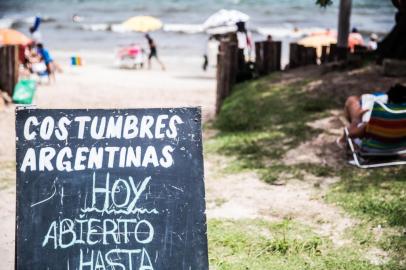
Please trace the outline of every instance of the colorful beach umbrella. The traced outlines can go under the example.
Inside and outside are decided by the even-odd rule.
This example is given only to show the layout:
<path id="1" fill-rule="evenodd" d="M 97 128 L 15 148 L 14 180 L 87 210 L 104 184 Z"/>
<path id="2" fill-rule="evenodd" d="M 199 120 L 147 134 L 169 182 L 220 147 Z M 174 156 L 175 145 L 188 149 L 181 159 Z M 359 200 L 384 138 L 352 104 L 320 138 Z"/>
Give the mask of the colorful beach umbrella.
<path id="1" fill-rule="evenodd" d="M 314 47 L 316 48 L 324 46 L 328 46 L 332 43 L 337 43 L 337 38 L 333 37 L 334 36 L 322 35 L 317 35 L 315 36 L 310 36 L 303 38 L 296 43 L 298 43 L 304 46 L 310 47 Z"/>
<path id="2" fill-rule="evenodd" d="M 247 22 L 250 18 L 248 15 L 237 10 L 230 10 L 222 9 L 212 15 L 205 21 L 203 25 L 205 29 L 224 26 L 230 26 L 234 25 L 238 22 Z"/>
<path id="3" fill-rule="evenodd" d="M 30 39 L 22 33 L 18 31 L 11 29 L 0 29 L 0 45 L 25 45 L 31 42 L 31 39 Z"/>
<path id="4" fill-rule="evenodd" d="M 154 17 L 148 16 L 135 16 L 123 22 L 122 24 L 124 28 L 131 31 L 142 32 L 149 32 L 153 31 L 158 30 L 163 26 L 162 22 L 158 19 Z"/>
<path id="5" fill-rule="evenodd" d="M 334 44 L 337 43 L 337 34 L 333 31 L 323 31 L 321 32 L 315 32 L 310 34 L 310 36 L 305 37 L 299 40 L 297 43 L 304 46 L 316 48 L 318 58 L 319 57 L 321 56 L 322 47 L 325 46 L 330 46 L 330 44 Z"/>

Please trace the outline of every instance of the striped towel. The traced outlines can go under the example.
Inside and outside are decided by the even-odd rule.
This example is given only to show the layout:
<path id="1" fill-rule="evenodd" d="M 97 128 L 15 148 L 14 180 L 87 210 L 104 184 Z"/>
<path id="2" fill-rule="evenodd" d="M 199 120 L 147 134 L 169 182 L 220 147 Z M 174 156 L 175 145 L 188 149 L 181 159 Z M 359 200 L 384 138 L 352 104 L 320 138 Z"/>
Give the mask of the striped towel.
<path id="1" fill-rule="evenodd" d="M 375 102 L 372 110 L 371 117 L 366 127 L 366 135 L 362 142 L 361 153 L 381 154 L 394 154 L 406 152 L 406 104 L 387 104 L 385 105 L 379 102 Z"/>

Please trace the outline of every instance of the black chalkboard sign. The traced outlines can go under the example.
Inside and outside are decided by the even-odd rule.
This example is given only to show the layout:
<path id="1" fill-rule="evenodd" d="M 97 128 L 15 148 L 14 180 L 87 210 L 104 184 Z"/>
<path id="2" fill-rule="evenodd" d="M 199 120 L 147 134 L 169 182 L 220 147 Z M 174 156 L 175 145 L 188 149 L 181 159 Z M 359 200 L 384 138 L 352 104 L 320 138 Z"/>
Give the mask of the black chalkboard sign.
<path id="1" fill-rule="evenodd" d="M 208 269 L 207 245 L 201 131 L 201 112 L 199 108 L 104 110 L 51 110 L 26 108 L 16 110 L 17 186 L 16 250 L 16 268 L 23 270 L 65 269 L 92 270 L 128 270 L 191 270 Z"/>

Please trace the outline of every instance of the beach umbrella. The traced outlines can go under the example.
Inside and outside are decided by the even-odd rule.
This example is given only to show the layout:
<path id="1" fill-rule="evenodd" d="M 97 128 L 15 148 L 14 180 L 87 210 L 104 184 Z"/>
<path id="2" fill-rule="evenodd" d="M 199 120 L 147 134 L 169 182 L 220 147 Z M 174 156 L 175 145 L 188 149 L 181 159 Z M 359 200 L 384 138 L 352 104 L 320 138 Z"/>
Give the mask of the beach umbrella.
<path id="1" fill-rule="evenodd" d="M 0 45 L 25 45 L 31 42 L 31 39 L 30 39 L 22 33 L 18 31 L 11 29 L 6 29 L 8 28 L 4 29 L 0 29 Z"/>
<path id="2" fill-rule="evenodd" d="M 237 10 L 228 10 L 222 9 L 212 15 L 205 21 L 203 25 L 205 29 L 223 26 L 229 26 L 234 25 L 238 22 L 247 22 L 250 18 L 248 15 Z"/>
<path id="3" fill-rule="evenodd" d="M 312 47 L 316 48 L 318 57 L 319 56 L 321 56 L 322 48 L 322 46 L 329 46 L 333 43 L 337 43 L 337 39 L 335 36 L 328 34 L 319 34 L 315 35 L 311 35 L 299 40 L 297 43 L 304 46 L 308 47 Z"/>
<path id="4" fill-rule="evenodd" d="M 149 32 L 154 31 L 159 29 L 163 26 L 162 22 L 158 19 L 154 17 L 148 16 L 136 16 L 127 20 L 122 23 L 123 27 L 131 31 L 142 32 Z"/>

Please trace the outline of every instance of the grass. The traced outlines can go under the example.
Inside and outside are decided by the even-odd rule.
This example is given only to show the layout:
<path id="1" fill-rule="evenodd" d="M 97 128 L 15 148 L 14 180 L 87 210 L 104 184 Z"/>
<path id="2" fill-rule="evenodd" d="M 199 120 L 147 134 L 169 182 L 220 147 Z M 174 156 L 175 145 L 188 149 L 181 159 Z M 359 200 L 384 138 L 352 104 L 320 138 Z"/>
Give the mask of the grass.
<path id="1" fill-rule="evenodd" d="M 301 249 L 296 245 L 302 246 L 311 238 L 307 238 L 311 233 L 300 230 L 299 225 L 290 224 L 289 230 L 293 230 L 303 240 L 286 238 L 282 246 L 288 246 L 285 254 L 273 248 L 281 238 L 276 238 L 272 241 L 263 236 L 258 236 L 254 231 L 269 226 L 259 222 L 254 223 L 255 230 L 244 230 L 248 226 L 245 222 L 215 221 L 209 223 L 209 235 L 211 243 L 211 263 L 218 269 L 398 269 L 406 269 L 406 167 L 389 168 L 370 170 L 362 170 L 347 166 L 340 170 L 321 164 L 308 164 L 286 165 L 281 159 L 287 151 L 310 139 L 321 132 L 306 125 L 307 122 L 326 117 L 330 108 L 341 108 L 340 101 L 308 94 L 303 90 L 308 82 L 321 78 L 308 78 L 291 83 L 277 83 L 279 74 L 239 85 L 233 90 L 232 95 L 226 100 L 216 121 L 211 125 L 220 131 L 215 137 L 205 142 L 205 150 L 209 153 L 213 152 L 232 157 L 233 162 L 229 164 L 226 170 L 233 173 L 247 170 L 257 172 L 265 182 L 272 183 L 282 176 L 300 179 L 307 173 L 322 177 L 337 177 L 341 180 L 328 191 L 325 201 L 339 206 L 359 221 L 347 234 L 352 243 L 336 251 L 326 239 L 320 238 L 317 247 L 320 253 Z M 361 258 L 365 258 L 365 252 L 372 249 L 380 249 L 388 255 L 388 259 L 379 267 L 370 265 Z M 261 256 L 254 256 L 259 252 L 263 252 Z M 363 251 L 358 254 L 355 250 Z"/>
<path id="2" fill-rule="evenodd" d="M 364 245 L 377 245 L 392 256 L 392 263 L 398 266 L 392 269 L 406 269 L 406 167 L 396 167 L 394 168 L 388 168 L 372 170 L 344 170 L 341 175 L 341 181 L 327 194 L 327 202 L 335 203 L 343 208 L 350 213 L 360 218 L 362 222 L 358 227 L 353 230 L 352 235 L 358 242 Z"/>
<path id="3" fill-rule="evenodd" d="M 326 238 L 321 237 L 314 233 L 304 225 L 296 223 L 290 220 L 286 220 L 279 222 L 269 222 L 261 220 L 210 220 L 208 226 L 209 248 L 209 254 L 211 269 L 224 270 L 263 270 L 282 269 L 286 270 L 309 269 L 315 270 L 336 269 L 347 270 L 382 269 L 371 264 L 361 257 L 360 251 L 334 248 L 331 242 Z"/>

